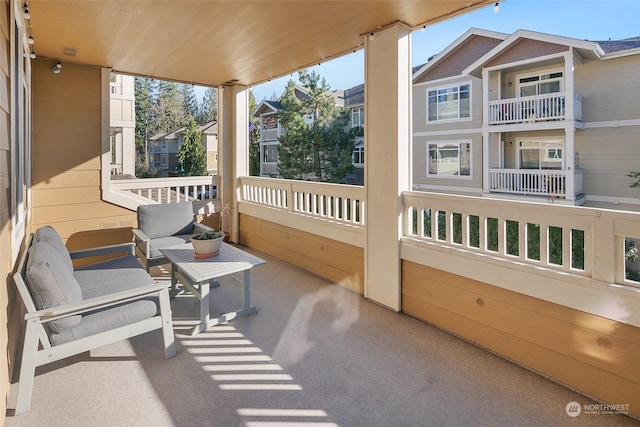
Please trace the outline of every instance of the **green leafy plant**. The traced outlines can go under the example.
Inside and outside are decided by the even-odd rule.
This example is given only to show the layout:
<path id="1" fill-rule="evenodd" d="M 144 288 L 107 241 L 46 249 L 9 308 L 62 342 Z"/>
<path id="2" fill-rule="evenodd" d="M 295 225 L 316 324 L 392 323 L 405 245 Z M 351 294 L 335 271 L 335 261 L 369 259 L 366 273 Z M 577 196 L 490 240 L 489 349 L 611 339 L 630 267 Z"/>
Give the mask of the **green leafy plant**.
<path id="1" fill-rule="evenodd" d="M 191 236 L 193 240 L 210 240 L 217 239 L 223 237 L 224 237 L 224 233 L 220 231 L 207 231 L 202 233 Z"/>

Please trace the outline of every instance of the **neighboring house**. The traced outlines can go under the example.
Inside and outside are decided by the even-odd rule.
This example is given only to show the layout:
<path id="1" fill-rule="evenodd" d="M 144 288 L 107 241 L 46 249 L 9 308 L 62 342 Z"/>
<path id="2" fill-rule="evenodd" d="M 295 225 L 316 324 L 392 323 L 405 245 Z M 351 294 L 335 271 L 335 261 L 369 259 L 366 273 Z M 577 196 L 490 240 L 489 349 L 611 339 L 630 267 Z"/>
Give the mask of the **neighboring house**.
<path id="1" fill-rule="evenodd" d="M 183 127 L 169 132 L 162 132 L 150 138 L 149 150 L 150 168 L 158 177 L 174 176 L 178 174 L 179 163 L 178 156 L 179 147 L 184 143 L 184 135 L 187 128 Z M 216 175 L 218 167 L 217 165 L 218 157 L 218 132 L 217 121 L 212 121 L 198 127 L 198 129 L 201 133 L 201 142 L 206 151 L 207 157 L 207 170 L 209 175 Z"/>
<path id="2" fill-rule="evenodd" d="M 511 35 L 476 29 L 471 29 L 413 74 L 413 183 L 415 189 L 575 205 L 591 202 L 604 202 L 634 204 L 639 208 L 637 190 L 628 187 L 632 180 L 625 175 L 640 166 L 640 152 L 637 141 L 640 134 L 640 111 L 637 107 L 640 94 L 640 81 L 637 77 L 640 64 L 640 39 L 596 42 L 520 30 Z"/>
<path id="3" fill-rule="evenodd" d="M 128 175 L 135 176 L 135 161 L 136 157 L 135 140 L 135 104 L 134 77 L 112 73 L 110 75 L 110 149 L 111 159 L 110 163 L 111 171 L 111 175 Z"/>
<path id="4" fill-rule="evenodd" d="M 349 110 L 350 121 L 349 122 L 349 128 L 359 127 L 364 128 L 365 122 L 364 99 L 364 83 L 344 91 L 344 104 Z M 365 139 L 363 135 L 355 139 L 353 155 L 353 164 L 354 168 L 352 173 L 347 176 L 347 184 L 364 185 L 365 145 Z"/>
<path id="5" fill-rule="evenodd" d="M 284 129 L 280 123 L 277 116 L 282 107 L 280 100 L 262 100 L 251 116 L 260 118 L 259 128 L 260 132 L 260 176 L 278 177 L 278 153 L 277 148 L 279 144 L 278 138 L 284 134 Z M 336 90 L 328 92 L 335 100 L 336 106 L 348 108 L 350 117 L 349 129 L 357 126 L 364 127 L 364 85 L 362 84 L 353 88 L 345 90 Z M 355 143 L 355 147 L 353 155 L 354 169 L 353 173 L 347 176 L 347 183 L 364 185 L 364 137 L 357 137 Z M 296 97 L 302 100 L 308 98 L 308 90 L 302 86 L 295 84 Z M 309 116 L 308 121 L 312 120 Z"/>

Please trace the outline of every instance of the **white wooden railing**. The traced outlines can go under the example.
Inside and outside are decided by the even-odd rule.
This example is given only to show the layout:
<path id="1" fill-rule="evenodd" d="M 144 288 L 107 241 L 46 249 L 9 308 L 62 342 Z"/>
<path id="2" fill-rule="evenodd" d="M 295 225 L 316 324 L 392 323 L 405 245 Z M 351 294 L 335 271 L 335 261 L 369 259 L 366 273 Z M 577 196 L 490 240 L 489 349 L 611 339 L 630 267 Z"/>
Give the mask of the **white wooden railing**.
<path id="1" fill-rule="evenodd" d="M 150 203 L 168 203 L 192 200 L 215 200 L 217 196 L 218 176 L 203 176 L 199 177 L 182 177 L 160 178 L 110 180 L 110 190 L 134 194 L 139 198 L 144 198 Z"/>
<path id="2" fill-rule="evenodd" d="M 511 169 L 490 169 L 490 174 L 489 191 L 496 192 L 518 194 L 563 197 L 567 196 L 566 192 L 567 184 L 567 178 L 571 179 L 571 175 L 565 170 L 533 170 Z M 576 169 L 573 176 L 574 182 L 574 193 L 578 194 L 582 192 L 582 170 Z"/>
<path id="3" fill-rule="evenodd" d="M 561 120 L 566 120 L 566 93 L 562 92 L 539 95 L 489 101 L 489 125 Z M 575 93 L 574 100 L 574 119 L 578 120 L 582 120 L 582 97 Z"/>
<path id="4" fill-rule="evenodd" d="M 421 192 L 404 192 L 403 199 L 406 216 L 404 236 L 414 241 L 450 248 L 515 263 L 522 268 L 530 267 L 532 273 L 544 269 L 587 278 L 600 283 L 616 283 L 640 288 L 640 283 L 626 279 L 624 239 L 640 240 L 640 213 L 580 207 L 552 205 Z"/>
<path id="5" fill-rule="evenodd" d="M 361 186 L 321 183 L 303 181 L 253 177 L 241 177 L 240 182 L 240 211 L 272 222 L 279 223 L 305 231 L 359 246 L 364 247 L 365 205 L 365 189 Z"/>

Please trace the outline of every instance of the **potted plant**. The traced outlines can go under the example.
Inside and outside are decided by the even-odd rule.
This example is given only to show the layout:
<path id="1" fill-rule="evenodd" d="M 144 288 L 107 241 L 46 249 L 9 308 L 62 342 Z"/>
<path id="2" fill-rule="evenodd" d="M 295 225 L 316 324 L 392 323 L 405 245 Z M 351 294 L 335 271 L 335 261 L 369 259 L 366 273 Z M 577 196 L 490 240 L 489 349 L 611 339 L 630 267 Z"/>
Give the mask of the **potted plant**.
<path id="1" fill-rule="evenodd" d="M 223 232 L 219 231 L 209 231 L 193 235 L 190 239 L 194 249 L 195 256 L 201 258 L 215 256 L 218 252 L 225 236 Z"/>
<path id="2" fill-rule="evenodd" d="M 224 233 L 224 242 L 229 242 L 229 238 L 230 234 L 229 229 L 229 220 L 230 220 L 229 216 L 231 212 L 231 208 L 229 204 L 225 204 L 221 207 L 220 214 L 220 219 L 219 230 Z"/>

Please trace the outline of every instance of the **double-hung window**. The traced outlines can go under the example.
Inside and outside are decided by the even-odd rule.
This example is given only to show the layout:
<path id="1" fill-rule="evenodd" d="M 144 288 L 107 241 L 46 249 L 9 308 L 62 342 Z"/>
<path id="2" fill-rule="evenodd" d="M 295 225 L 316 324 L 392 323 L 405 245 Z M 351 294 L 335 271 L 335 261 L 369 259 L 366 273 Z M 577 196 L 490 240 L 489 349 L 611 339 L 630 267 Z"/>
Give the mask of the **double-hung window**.
<path id="1" fill-rule="evenodd" d="M 362 108 L 357 108 L 353 110 L 352 111 L 352 127 L 363 127 L 364 125 L 364 109 Z"/>
<path id="2" fill-rule="evenodd" d="M 467 141 L 450 141 L 445 142 L 428 143 L 427 157 L 428 167 L 427 175 L 431 176 L 456 177 L 456 176 L 469 177 L 471 170 L 471 143 Z"/>
<path id="3" fill-rule="evenodd" d="M 427 118 L 429 122 L 448 120 L 465 119 L 470 118 L 471 111 L 470 108 L 470 95 L 471 87 L 469 83 L 435 89 L 427 91 Z"/>
<path id="4" fill-rule="evenodd" d="M 360 137 L 357 137 L 355 143 L 356 143 L 353 152 L 353 165 L 356 167 L 363 167 L 365 162 L 364 153 L 364 138 Z"/>

